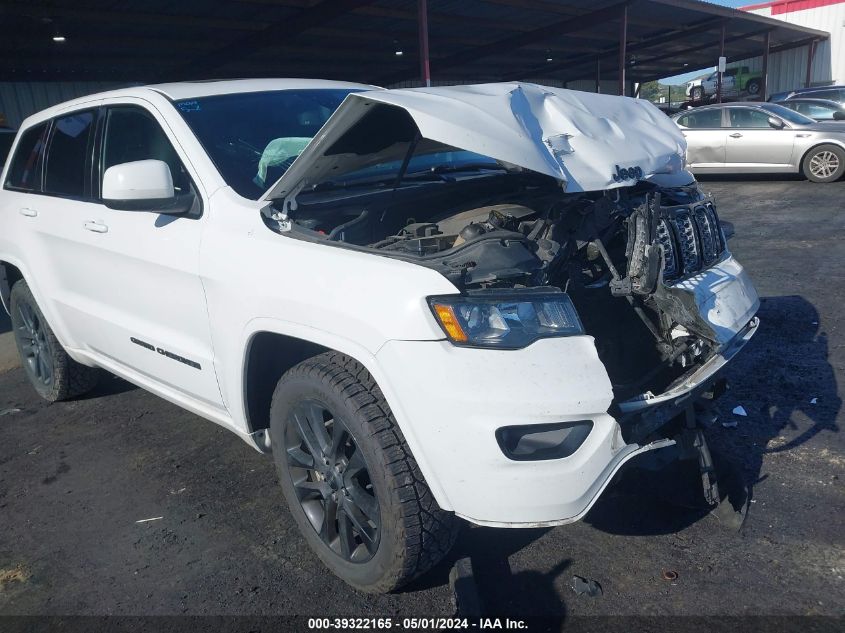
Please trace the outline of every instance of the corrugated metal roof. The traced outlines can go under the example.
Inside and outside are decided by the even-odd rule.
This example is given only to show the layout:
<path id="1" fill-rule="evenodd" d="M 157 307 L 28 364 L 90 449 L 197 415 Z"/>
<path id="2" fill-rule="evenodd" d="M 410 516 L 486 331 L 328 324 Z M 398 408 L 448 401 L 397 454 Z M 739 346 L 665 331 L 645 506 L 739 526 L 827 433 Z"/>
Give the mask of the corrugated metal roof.
<path id="1" fill-rule="evenodd" d="M 4 25 L 3 52 L 0 81 L 87 81 L 152 82 L 202 78 L 300 76 L 387 84 L 418 79 L 418 4 L 416 0 L 231 0 L 226 2 L 147 0 L 5 0 L 0 7 L 0 20 Z M 594 78 L 597 59 L 601 62 L 603 79 L 612 79 L 618 72 L 618 41 L 622 7 L 629 7 L 626 73 L 630 79 L 644 81 L 681 72 L 718 56 L 720 30 L 725 23 L 728 56 L 735 59 L 751 56 L 762 47 L 763 33 L 769 31 L 776 50 L 806 44 L 811 38 L 824 39 L 828 33 L 692 0 L 428 0 L 432 76 L 440 81 L 539 79 L 552 83 Z M 51 41 L 55 33 L 67 37 L 63 44 Z"/>

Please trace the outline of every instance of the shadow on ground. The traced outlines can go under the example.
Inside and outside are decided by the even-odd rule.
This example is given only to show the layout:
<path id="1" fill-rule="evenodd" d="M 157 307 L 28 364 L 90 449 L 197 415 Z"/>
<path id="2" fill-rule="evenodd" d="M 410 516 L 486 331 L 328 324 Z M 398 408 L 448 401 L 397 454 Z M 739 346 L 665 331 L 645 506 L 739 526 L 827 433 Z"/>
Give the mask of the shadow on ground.
<path id="1" fill-rule="evenodd" d="M 721 496 L 729 502 L 722 509 L 748 509 L 766 454 L 797 449 L 822 431 L 838 432 L 836 417 L 842 405 L 834 370 L 828 359 L 828 336 L 819 330 L 819 316 L 815 307 L 800 295 L 763 298 L 759 314 L 762 324 L 756 336 L 726 371 L 731 388 L 719 403 L 719 421 L 706 432 L 716 462 Z M 510 615 L 563 617 L 567 609 L 554 585 L 557 578 L 571 567 L 572 559 L 562 556 L 559 561 L 549 561 L 550 571 L 512 571 L 509 558 L 542 537 L 548 529 L 503 530 L 466 526 L 450 558 L 406 589 L 414 591 L 447 583 L 449 570 L 457 558 L 470 557 L 485 616 Z M 627 536 L 646 536 L 678 533 L 697 521 L 714 521 L 714 526 L 736 531 L 739 522 L 725 521 L 725 515 L 713 516 L 703 497 L 697 461 L 678 461 L 659 469 L 645 468 L 637 461 L 621 472 L 583 520 L 605 533 Z M 731 411 L 739 403 L 748 414 L 740 418 Z M 720 422 L 736 422 L 737 428 L 724 428 Z"/>
<path id="2" fill-rule="evenodd" d="M 97 384 L 94 389 L 87 393 L 74 399 L 81 401 L 94 399 L 133 391 L 139 388 L 135 385 L 114 375 L 102 370 Z"/>

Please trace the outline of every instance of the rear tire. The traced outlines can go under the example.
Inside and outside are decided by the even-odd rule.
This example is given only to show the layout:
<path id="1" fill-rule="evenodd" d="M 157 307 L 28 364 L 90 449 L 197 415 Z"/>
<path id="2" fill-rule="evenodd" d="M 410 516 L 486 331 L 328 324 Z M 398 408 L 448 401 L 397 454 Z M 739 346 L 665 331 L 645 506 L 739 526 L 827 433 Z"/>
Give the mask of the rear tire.
<path id="1" fill-rule="evenodd" d="M 98 370 L 80 364 L 70 358 L 55 336 L 26 283 L 21 279 L 13 286 L 10 296 L 10 306 L 12 327 L 22 365 L 34 389 L 43 399 L 52 402 L 68 399 L 88 392 L 97 384 L 99 376 Z"/>
<path id="2" fill-rule="evenodd" d="M 746 90 L 747 94 L 751 96 L 755 96 L 759 95 L 762 85 L 761 80 L 756 78 L 748 81 L 746 85 Z"/>
<path id="3" fill-rule="evenodd" d="M 310 547 L 333 573 L 357 589 L 368 592 L 387 592 L 397 589 L 436 565 L 452 548 L 460 525 L 456 517 L 438 507 L 400 430 L 377 384 L 362 364 L 342 354 L 331 352 L 307 359 L 287 372 L 280 380 L 273 395 L 270 419 L 271 443 L 281 485 L 290 510 Z"/>
<path id="4" fill-rule="evenodd" d="M 802 170 L 804 174 L 810 181 L 818 183 L 828 183 L 836 181 L 845 174 L 845 150 L 835 145 L 820 145 L 811 149 L 805 156 L 802 162 Z"/>
<path id="5" fill-rule="evenodd" d="M 704 99 L 704 91 L 703 87 L 699 86 L 695 86 L 691 88 L 690 94 L 691 100 L 696 101 L 700 101 Z"/>

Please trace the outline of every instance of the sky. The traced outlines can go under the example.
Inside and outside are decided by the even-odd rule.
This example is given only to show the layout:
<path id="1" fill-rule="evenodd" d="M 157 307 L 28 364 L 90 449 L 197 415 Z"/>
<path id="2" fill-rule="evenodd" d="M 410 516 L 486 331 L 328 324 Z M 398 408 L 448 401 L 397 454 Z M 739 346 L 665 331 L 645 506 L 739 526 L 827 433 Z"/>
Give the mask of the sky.
<path id="1" fill-rule="evenodd" d="M 661 83 L 673 85 L 681 85 L 692 79 L 709 71 L 715 70 L 715 65 L 718 60 L 714 60 L 714 65 L 680 75 L 662 79 Z M 710 3 L 735 8 L 759 2 L 761 0 L 704 0 Z"/>

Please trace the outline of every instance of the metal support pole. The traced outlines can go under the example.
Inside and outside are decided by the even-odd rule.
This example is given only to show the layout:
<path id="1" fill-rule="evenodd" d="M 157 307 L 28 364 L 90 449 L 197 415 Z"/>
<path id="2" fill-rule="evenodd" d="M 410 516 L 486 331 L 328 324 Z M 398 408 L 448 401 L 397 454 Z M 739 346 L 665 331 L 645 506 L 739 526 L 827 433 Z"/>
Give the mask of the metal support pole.
<path id="1" fill-rule="evenodd" d="M 428 17 L 427 8 L 427 0 L 418 0 L 418 20 L 419 42 L 420 68 L 422 81 L 425 86 L 431 86 L 431 78 L 429 52 Z"/>
<path id="2" fill-rule="evenodd" d="M 626 81 L 625 74 L 626 58 L 627 36 L 628 10 L 627 4 L 622 7 L 620 15 L 621 16 L 619 38 L 619 96 L 625 96 L 626 92 Z"/>
<path id="3" fill-rule="evenodd" d="M 766 32 L 764 39 L 764 49 L 762 63 L 762 87 L 760 96 L 760 100 L 765 101 L 768 93 L 768 79 L 769 57 L 771 34 L 771 32 Z"/>
<path id="4" fill-rule="evenodd" d="M 596 61 L 596 68 L 595 87 L 595 91 L 597 94 L 601 93 L 601 58 L 597 56 Z"/>
<path id="5" fill-rule="evenodd" d="M 812 40 L 809 45 L 808 50 L 808 56 L 806 72 L 805 87 L 811 87 L 812 83 L 812 66 L 814 58 L 817 43 L 816 40 Z"/>
<path id="6" fill-rule="evenodd" d="M 720 49 L 719 57 L 725 57 L 725 47 L 726 25 L 723 21 L 721 26 Z M 718 71 L 717 92 L 717 102 L 722 104 L 722 89 L 723 73 Z"/>

